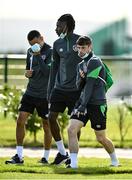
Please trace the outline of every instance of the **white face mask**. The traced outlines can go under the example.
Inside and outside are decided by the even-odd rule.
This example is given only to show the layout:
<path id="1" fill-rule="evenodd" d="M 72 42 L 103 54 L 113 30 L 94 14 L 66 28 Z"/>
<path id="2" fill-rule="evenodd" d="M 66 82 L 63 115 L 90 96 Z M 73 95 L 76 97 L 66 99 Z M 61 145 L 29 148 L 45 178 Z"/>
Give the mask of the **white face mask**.
<path id="1" fill-rule="evenodd" d="M 62 39 L 64 39 L 67 34 L 68 33 L 61 33 L 59 37 Z"/>
<path id="2" fill-rule="evenodd" d="M 78 55 L 78 56 L 82 58 L 82 59 L 86 59 L 84 58 L 88 57 L 89 53 L 87 53 L 83 56 L 80 56 L 79 52 Z"/>
<path id="3" fill-rule="evenodd" d="M 31 46 L 31 49 L 33 53 L 36 53 L 40 51 L 41 49 L 41 48 L 40 44 L 36 43 L 35 44 Z"/>

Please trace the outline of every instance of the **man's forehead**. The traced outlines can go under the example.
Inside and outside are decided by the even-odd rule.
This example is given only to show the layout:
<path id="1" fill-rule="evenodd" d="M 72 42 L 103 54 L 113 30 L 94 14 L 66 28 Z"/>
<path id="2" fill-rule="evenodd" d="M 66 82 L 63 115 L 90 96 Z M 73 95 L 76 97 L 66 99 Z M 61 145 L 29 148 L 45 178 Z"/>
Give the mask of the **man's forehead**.
<path id="1" fill-rule="evenodd" d="M 79 45 L 77 44 L 78 49 L 79 48 L 84 48 L 89 46 L 87 45 Z"/>
<path id="2" fill-rule="evenodd" d="M 38 43 L 38 41 L 40 37 L 36 37 L 34 38 L 30 41 L 29 42 L 30 45 L 32 45 L 36 43 Z"/>

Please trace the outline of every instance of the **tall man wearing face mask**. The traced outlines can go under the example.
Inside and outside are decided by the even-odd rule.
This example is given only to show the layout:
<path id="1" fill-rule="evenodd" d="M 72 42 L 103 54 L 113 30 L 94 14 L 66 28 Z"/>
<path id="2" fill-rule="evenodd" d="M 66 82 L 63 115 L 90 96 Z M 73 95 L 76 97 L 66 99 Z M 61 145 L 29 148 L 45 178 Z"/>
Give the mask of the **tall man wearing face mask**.
<path id="1" fill-rule="evenodd" d="M 31 46 L 31 48 L 29 48 L 27 53 L 26 68 L 25 76 L 27 77 L 29 81 L 27 87 L 27 88 L 22 98 L 21 103 L 19 110 L 19 114 L 17 119 L 16 134 L 16 139 L 17 143 L 16 150 L 17 152 L 15 156 L 13 156 L 11 160 L 8 160 L 4 163 L 9 164 L 23 164 L 23 142 L 25 134 L 25 124 L 29 116 L 29 115 L 33 113 L 34 109 L 36 109 L 38 114 L 42 119 L 43 128 L 44 132 L 44 151 L 42 159 L 41 158 L 40 163 L 45 164 L 49 163 L 48 162 L 48 161 L 52 138 L 47 117 L 48 111 L 47 92 L 47 88 L 49 76 L 49 72 L 51 63 L 51 47 L 47 44 L 45 43 L 43 38 L 39 32 L 35 30 L 33 30 L 28 33 L 27 37 L 28 41 Z"/>
<path id="2" fill-rule="evenodd" d="M 59 112 L 64 112 L 65 109 L 68 108 L 68 114 L 70 115 L 76 102 L 79 97 L 80 93 L 77 89 L 76 84 L 76 76 L 77 70 L 76 72 L 77 64 L 82 61 L 81 60 L 81 59 L 74 50 L 74 46 L 79 36 L 79 35 L 73 33 L 75 26 L 75 21 L 72 16 L 71 14 L 63 14 L 58 20 L 56 26 L 56 32 L 59 37 L 54 43 L 53 48 L 53 62 L 52 62 L 50 78 L 48 92 L 48 97 L 50 101 L 50 106 L 49 119 L 52 136 L 53 136 L 57 146 L 59 152 L 58 153 L 53 163 L 51 164 L 60 164 L 67 161 L 68 157 L 69 158 L 67 153 L 64 147 L 62 138 L 61 137 L 60 129 L 58 124 L 57 119 Z"/>

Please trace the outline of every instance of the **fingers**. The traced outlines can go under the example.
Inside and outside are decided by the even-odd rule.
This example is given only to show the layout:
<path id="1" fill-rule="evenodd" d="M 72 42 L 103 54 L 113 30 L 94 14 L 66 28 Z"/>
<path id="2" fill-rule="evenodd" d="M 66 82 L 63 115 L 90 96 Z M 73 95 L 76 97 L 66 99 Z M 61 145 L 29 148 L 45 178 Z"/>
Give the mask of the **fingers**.
<path id="1" fill-rule="evenodd" d="M 77 111 L 79 112 L 76 113 L 78 118 L 80 115 L 84 115 L 84 113 L 82 112 Z"/>
<path id="2" fill-rule="evenodd" d="M 33 76 L 32 75 L 32 72 L 28 72 L 27 75 L 29 77 Z"/>
<path id="3" fill-rule="evenodd" d="M 80 75 L 83 79 L 85 76 L 85 75 L 83 71 L 81 69 L 80 71 Z"/>
<path id="4" fill-rule="evenodd" d="M 75 110 L 71 113 L 78 116 L 77 117 L 81 116 L 79 115 L 84 115 L 86 113 L 82 112 L 81 112 L 76 109 L 73 109 Z"/>
<path id="5" fill-rule="evenodd" d="M 33 71 L 34 70 L 27 70 L 25 74 L 25 76 L 29 78 L 30 77 L 32 77 Z"/>
<path id="6" fill-rule="evenodd" d="M 34 56 L 35 54 L 35 56 L 40 54 L 40 51 L 38 52 L 33 53 Z"/>

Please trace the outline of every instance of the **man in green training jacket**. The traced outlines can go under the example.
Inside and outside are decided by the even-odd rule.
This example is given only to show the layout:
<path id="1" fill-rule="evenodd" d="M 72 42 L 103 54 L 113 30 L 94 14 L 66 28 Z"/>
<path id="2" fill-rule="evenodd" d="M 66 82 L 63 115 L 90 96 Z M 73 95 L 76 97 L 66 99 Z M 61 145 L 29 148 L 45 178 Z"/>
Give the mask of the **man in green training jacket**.
<path id="1" fill-rule="evenodd" d="M 111 159 L 111 165 L 114 166 L 119 166 L 119 162 L 116 156 L 113 144 L 110 139 L 107 138 L 105 128 L 106 130 L 106 115 L 107 111 L 106 96 L 105 81 L 106 75 L 106 71 L 104 66 L 100 58 L 94 55 L 92 51 L 92 41 L 90 37 L 83 36 L 78 39 L 76 43 L 76 47 L 78 51 L 78 54 L 83 60 L 78 66 L 77 80 L 77 84 L 78 88 L 82 90 L 80 98 L 75 107 L 72 113 L 71 118 L 70 124 L 68 129 L 70 157 L 71 161 L 71 164 L 67 166 L 70 168 L 77 168 L 78 166 L 77 160 L 77 156 L 79 148 L 77 136 L 78 131 L 90 120 L 91 124 L 91 127 L 94 131 L 98 142 L 102 144 L 105 149 L 108 153 Z"/>

